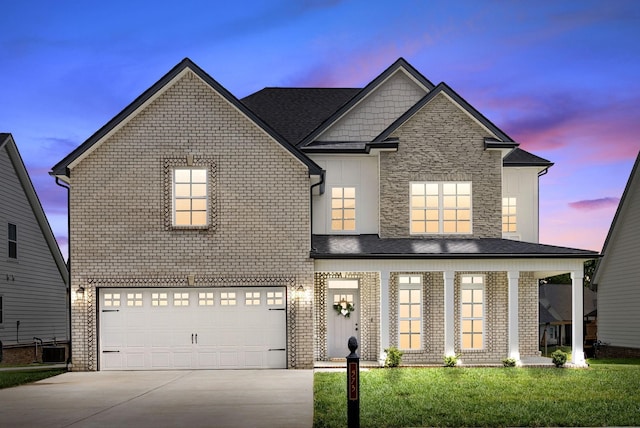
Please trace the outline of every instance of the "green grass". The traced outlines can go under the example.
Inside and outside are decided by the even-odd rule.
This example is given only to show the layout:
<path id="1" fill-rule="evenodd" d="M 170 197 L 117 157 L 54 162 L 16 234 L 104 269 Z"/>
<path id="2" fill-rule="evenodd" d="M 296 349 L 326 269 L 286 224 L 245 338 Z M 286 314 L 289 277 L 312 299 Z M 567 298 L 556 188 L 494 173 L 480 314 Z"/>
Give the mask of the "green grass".
<path id="1" fill-rule="evenodd" d="M 0 389 L 12 387 L 38 381 L 44 379 L 64 373 L 66 369 L 34 369 L 32 370 L 0 371 Z"/>
<path id="2" fill-rule="evenodd" d="M 573 426 L 640 425 L 640 361 L 636 360 L 634 364 L 609 364 L 600 360 L 588 369 L 524 368 L 421 368 L 377 369 L 361 372 L 360 422 L 362 427 L 486 426 Z M 317 372 L 314 378 L 314 424 L 316 428 L 346 426 L 346 373 Z"/>

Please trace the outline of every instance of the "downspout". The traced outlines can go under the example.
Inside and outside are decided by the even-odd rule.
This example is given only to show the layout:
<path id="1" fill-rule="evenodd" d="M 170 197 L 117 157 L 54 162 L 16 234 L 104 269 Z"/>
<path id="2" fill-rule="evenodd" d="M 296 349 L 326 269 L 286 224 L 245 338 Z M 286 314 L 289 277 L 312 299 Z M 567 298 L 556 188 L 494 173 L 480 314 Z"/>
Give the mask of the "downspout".
<path id="1" fill-rule="evenodd" d="M 537 240 L 539 243 L 540 239 L 540 185 L 539 178 L 547 174 L 549 169 L 549 166 L 548 166 L 538 173 L 538 178 L 537 189 L 538 187 L 537 196 L 537 200 L 538 198 L 537 204 L 538 208 L 537 223 Z"/>
<path id="2" fill-rule="evenodd" d="M 56 177 L 55 183 L 59 186 L 67 190 L 67 227 L 68 243 L 67 248 L 68 250 L 67 267 L 69 282 L 67 288 L 68 300 L 67 298 L 68 306 L 68 329 L 69 355 L 67 361 L 67 369 L 72 360 L 72 336 L 71 325 L 72 321 L 71 314 L 71 276 L 70 272 L 71 264 L 71 250 L 70 227 L 71 224 L 70 219 L 70 186 L 60 181 L 59 177 Z"/>
<path id="3" fill-rule="evenodd" d="M 324 193 L 323 188 L 324 183 L 325 179 L 325 172 L 323 169 L 321 173 L 321 178 L 319 182 L 310 186 L 310 202 L 309 206 L 310 210 L 310 254 L 316 250 L 313 246 L 313 242 L 312 238 L 313 234 L 313 191 L 314 187 L 321 186 L 319 190 L 320 190 L 320 194 Z"/>

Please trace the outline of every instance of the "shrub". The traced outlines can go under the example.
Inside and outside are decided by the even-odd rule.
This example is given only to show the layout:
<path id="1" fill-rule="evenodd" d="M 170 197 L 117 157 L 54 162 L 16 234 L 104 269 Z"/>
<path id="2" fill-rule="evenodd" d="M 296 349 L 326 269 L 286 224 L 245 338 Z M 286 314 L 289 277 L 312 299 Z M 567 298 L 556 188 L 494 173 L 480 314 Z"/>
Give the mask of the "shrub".
<path id="1" fill-rule="evenodd" d="M 517 362 L 515 358 L 506 358 L 502 360 L 502 362 L 504 367 L 515 367 Z"/>
<path id="2" fill-rule="evenodd" d="M 559 349 L 558 349 L 551 354 L 552 360 L 555 366 L 557 367 L 561 367 L 566 363 L 568 354 L 563 351 Z"/>
<path id="3" fill-rule="evenodd" d="M 443 359 L 445 368 L 446 367 L 454 367 L 456 366 L 458 361 L 458 356 L 456 355 L 452 355 L 454 356 L 444 356 Z"/>
<path id="4" fill-rule="evenodd" d="M 403 353 L 395 347 L 392 347 L 385 349 L 387 355 L 385 361 L 385 367 L 397 367 L 401 364 L 401 360 Z"/>

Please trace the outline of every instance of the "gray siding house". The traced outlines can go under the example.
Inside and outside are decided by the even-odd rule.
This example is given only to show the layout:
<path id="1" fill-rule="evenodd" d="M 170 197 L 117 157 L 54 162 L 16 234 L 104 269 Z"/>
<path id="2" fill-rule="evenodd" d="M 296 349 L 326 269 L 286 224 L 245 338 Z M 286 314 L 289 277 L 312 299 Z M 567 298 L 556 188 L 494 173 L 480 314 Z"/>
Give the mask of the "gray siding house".
<path id="1" fill-rule="evenodd" d="M 404 362 L 420 364 L 441 363 L 443 355 L 460 355 L 462 364 L 497 363 L 509 356 L 525 364 L 540 356 L 538 345 L 538 279 L 571 271 L 573 301 L 582 301 L 583 262 L 596 256 L 595 252 L 538 244 L 538 179 L 553 163 L 527 152 L 444 83 L 434 85 L 403 59 L 399 59 L 363 88 L 267 88 L 239 100 L 190 60 L 186 58 L 54 167 L 50 174 L 69 184 L 73 370 L 124 370 L 276 368 L 308 368 L 345 359 L 348 337 L 358 337 L 360 357 L 374 364 L 384 359 L 384 349 L 395 345 L 405 352 Z M 574 344 L 574 365 L 584 365 L 581 339 Z M 574 319 L 582 319 L 582 305 L 575 305 Z"/>
<path id="2" fill-rule="evenodd" d="M 610 228 L 602 250 L 602 258 L 597 266 L 594 281 L 598 288 L 598 340 L 604 344 L 600 349 L 599 355 L 640 357 L 640 187 L 640 152 L 637 157 Z"/>
<path id="3" fill-rule="evenodd" d="M 7 363 L 42 361 L 42 344 L 48 350 L 57 344 L 56 359 L 63 359 L 59 347 L 68 347 L 69 333 L 68 276 L 66 265 L 11 134 L 0 133 L 0 339 L 2 346 L 2 362 Z"/>

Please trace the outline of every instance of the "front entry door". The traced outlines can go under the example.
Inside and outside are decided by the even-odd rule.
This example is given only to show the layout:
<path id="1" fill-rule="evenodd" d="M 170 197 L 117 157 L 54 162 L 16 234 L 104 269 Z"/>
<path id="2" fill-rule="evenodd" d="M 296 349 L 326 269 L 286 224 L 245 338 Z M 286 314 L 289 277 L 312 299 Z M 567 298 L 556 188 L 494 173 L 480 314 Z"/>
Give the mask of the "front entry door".
<path id="1" fill-rule="evenodd" d="M 327 302 L 328 350 L 328 354 L 329 358 L 344 358 L 349 354 L 349 350 L 347 346 L 349 337 L 354 336 L 358 339 L 360 349 L 360 329 L 359 325 L 360 321 L 359 315 L 360 311 L 360 305 L 359 290 L 351 288 L 347 289 L 336 289 L 329 289 L 329 298 Z"/>

